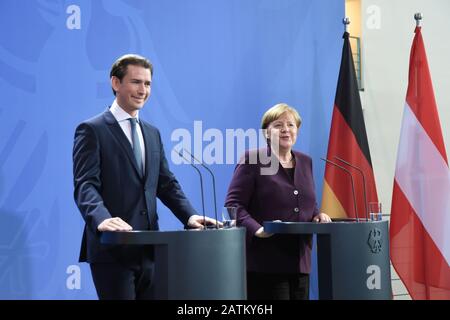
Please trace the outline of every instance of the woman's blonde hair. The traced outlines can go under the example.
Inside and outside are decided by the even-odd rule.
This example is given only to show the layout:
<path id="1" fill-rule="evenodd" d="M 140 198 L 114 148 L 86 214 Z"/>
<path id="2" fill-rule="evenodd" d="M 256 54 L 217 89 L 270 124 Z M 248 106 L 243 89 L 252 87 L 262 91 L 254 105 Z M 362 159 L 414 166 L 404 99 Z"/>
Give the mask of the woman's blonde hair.
<path id="1" fill-rule="evenodd" d="M 294 118 L 296 123 L 297 128 L 299 128 L 301 124 L 302 120 L 299 114 L 294 108 L 290 106 L 285 103 L 280 103 L 275 105 L 266 111 L 262 118 L 262 120 L 261 125 L 262 129 L 267 129 L 270 123 L 278 119 L 282 114 L 286 112 L 290 112 Z"/>

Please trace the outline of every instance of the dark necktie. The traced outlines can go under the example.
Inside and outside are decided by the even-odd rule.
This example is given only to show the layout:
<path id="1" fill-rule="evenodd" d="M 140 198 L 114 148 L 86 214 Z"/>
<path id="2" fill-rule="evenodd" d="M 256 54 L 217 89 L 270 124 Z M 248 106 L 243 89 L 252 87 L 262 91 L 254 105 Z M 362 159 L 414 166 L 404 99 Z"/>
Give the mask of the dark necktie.
<path id="1" fill-rule="evenodd" d="M 134 155 L 139 169 L 140 174 L 143 175 L 143 171 L 142 154 L 141 147 L 139 141 L 137 130 L 136 131 L 137 119 L 135 118 L 129 118 L 131 127 L 131 133 L 133 148 Z"/>

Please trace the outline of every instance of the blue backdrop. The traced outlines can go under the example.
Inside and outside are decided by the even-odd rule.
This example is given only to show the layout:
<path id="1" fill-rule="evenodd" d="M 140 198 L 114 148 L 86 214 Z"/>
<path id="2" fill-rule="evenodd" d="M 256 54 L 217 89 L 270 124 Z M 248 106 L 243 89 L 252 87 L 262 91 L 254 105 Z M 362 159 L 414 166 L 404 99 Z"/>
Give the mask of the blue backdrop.
<path id="1" fill-rule="evenodd" d="M 170 137 L 176 128 L 184 128 L 193 134 L 194 121 L 202 121 L 203 131 L 216 127 L 225 137 L 225 129 L 258 129 L 263 112 L 275 103 L 285 102 L 297 108 L 304 119 L 296 148 L 313 156 L 316 187 L 319 198 L 322 190 L 323 165 L 318 158 L 326 154 L 327 143 L 342 45 L 344 0 L 193 0 L 189 1 L 169 0 L 152 1 L 144 0 L 34 0 L 1 0 L 0 5 L 0 90 L 2 97 L 0 104 L 0 278 L 0 299 L 87 299 L 96 298 L 88 266 L 77 262 L 83 222 L 73 200 L 72 169 L 72 148 L 74 129 L 79 122 L 103 111 L 113 100 L 109 82 L 109 68 L 113 61 L 123 53 L 134 52 L 149 57 L 154 65 L 152 96 L 140 115 L 160 128 L 171 167 L 195 207 L 201 211 L 198 177 L 189 166 L 172 164 L 169 151 L 177 144 Z M 210 167 L 216 174 L 218 203 L 222 205 L 234 168 L 234 164 L 214 164 Z M 160 223 L 163 230 L 177 229 L 182 226 L 163 205 L 159 204 Z M 208 216 L 214 216 L 210 184 L 206 187 Z"/>

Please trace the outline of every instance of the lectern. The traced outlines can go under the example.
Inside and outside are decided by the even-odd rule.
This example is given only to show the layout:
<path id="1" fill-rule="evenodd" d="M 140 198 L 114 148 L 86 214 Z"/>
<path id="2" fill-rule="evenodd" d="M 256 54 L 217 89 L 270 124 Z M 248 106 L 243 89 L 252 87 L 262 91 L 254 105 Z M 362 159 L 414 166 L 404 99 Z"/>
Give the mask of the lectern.
<path id="1" fill-rule="evenodd" d="M 334 220 L 330 223 L 296 222 L 264 222 L 265 232 L 285 234 L 317 234 L 317 247 L 319 294 L 319 299 L 382 299 L 387 300 L 392 298 L 389 255 L 388 221 L 369 221 L 361 220 L 357 222 L 353 220 Z"/>
<path id="2" fill-rule="evenodd" d="M 101 237 L 102 243 L 116 245 L 154 245 L 155 259 L 155 299 L 210 300 L 241 300 L 246 298 L 245 228 L 232 228 L 230 229 L 189 230 L 173 231 L 141 231 L 119 232 L 104 232 Z"/>

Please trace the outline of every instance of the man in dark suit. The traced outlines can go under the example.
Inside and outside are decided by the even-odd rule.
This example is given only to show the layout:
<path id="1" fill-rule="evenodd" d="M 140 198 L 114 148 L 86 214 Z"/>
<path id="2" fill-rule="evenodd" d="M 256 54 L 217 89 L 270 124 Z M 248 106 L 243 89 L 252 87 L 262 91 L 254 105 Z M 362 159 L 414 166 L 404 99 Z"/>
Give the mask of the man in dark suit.
<path id="1" fill-rule="evenodd" d="M 86 223 L 84 230 L 79 261 L 90 263 L 91 271 L 99 299 L 151 299 L 153 295 L 153 252 L 151 247 L 103 245 L 100 241 L 101 231 L 158 230 L 158 216 L 156 210 L 156 196 L 177 216 L 183 224 L 190 228 L 201 228 L 203 223 L 214 224 L 214 220 L 207 217 L 205 223 L 202 216 L 197 215 L 168 166 L 159 131 L 139 118 L 139 111 L 144 105 L 150 95 L 153 70 L 151 63 L 143 57 L 136 55 L 126 55 L 121 57 L 113 64 L 110 74 L 112 88 L 116 98 L 110 108 L 103 113 L 82 123 L 76 128 L 73 152 L 74 188 L 75 201 Z"/>

